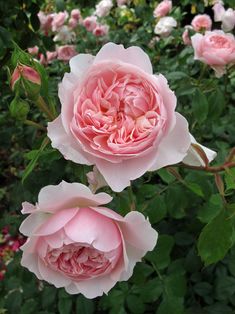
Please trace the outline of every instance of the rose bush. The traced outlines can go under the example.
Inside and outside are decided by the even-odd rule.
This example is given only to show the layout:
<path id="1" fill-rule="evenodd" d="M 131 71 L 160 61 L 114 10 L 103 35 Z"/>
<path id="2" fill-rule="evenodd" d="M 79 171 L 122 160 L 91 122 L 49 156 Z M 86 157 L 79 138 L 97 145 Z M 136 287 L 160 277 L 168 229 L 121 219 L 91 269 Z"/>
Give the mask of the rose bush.
<path id="1" fill-rule="evenodd" d="M 43 279 L 57 287 L 65 287 L 66 291 L 71 294 L 83 293 L 87 298 L 93 298 L 108 292 L 114 286 L 117 281 L 127 280 L 132 275 L 134 266 L 146 253 L 155 247 L 157 239 L 157 233 L 141 213 L 133 211 L 123 217 L 110 209 L 100 206 L 111 201 L 111 197 L 105 193 L 94 194 L 84 185 L 77 183 L 69 183 L 62 181 L 59 185 L 44 187 L 40 192 L 36 206 L 26 202 L 22 204 L 23 208 L 22 213 L 31 215 L 21 223 L 20 232 L 29 237 L 26 243 L 21 247 L 23 254 L 21 264 L 34 273 L 39 279 Z"/>
<path id="2" fill-rule="evenodd" d="M 167 81 L 163 75 L 153 76 L 152 67 L 148 57 L 139 47 L 132 47 L 125 49 L 120 45 L 109 43 L 104 46 L 96 56 L 81 54 L 70 60 L 71 73 L 65 75 L 63 80 L 59 87 L 59 95 L 62 106 L 61 115 L 55 120 L 48 124 L 48 135 L 52 142 L 53 147 L 59 149 L 65 158 L 80 164 L 96 165 L 110 187 L 115 191 L 120 191 L 130 184 L 130 180 L 134 180 L 142 175 L 147 171 L 153 171 L 168 165 L 178 163 L 186 157 L 191 142 L 187 122 L 183 116 L 175 112 L 176 102 L 176 97 L 169 87 Z"/>

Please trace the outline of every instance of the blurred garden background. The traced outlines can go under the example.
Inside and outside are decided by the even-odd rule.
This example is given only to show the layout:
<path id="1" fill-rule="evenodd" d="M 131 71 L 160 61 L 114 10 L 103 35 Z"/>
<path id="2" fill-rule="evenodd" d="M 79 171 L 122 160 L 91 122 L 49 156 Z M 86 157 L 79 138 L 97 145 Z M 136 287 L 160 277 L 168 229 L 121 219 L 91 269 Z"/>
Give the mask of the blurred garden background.
<path id="1" fill-rule="evenodd" d="M 108 191 L 114 198 L 110 207 L 125 216 L 132 206 L 146 216 L 159 234 L 158 242 L 154 250 L 146 255 L 135 267 L 133 276 L 127 281 L 117 283 L 107 295 L 90 300 L 81 295 L 69 295 L 63 288 L 57 289 L 53 286 L 37 279 L 35 275 L 20 265 L 21 253 L 19 248 L 25 241 L 25 237 L 18 230 L 23 219 L 21 212 L 21 203 L 26 200 L 35 204 L 40 188 L 50 184 L 57 184 L 61 181 L 89 183 L 86 174 L 91 167 L 76 164 L 63 158 L 59 152 L 43 142 L 46 133 L 47 117 L 39 111 L 33 100 L 23 94 L 15 94 L 10 87 L 10 81 L 14 68 L 25 60 L 24 51 L 33 57 L 40 66 L 39 71 L 44 78 L 43 97 L 47 98 L 52 109 L 59 113 L 58 84 L 69 69 L 69 59 L 79 53 L 96 54 L 104 44 L 111 41 L 126 46 L 139 46 L 148 54 L 156 74 L 161 73 L 167 78 L 170 88 L 175 92 L 177 99 L 177 111 L 183 114 L 189 123 L 190 130 L 198 141 L 218 153 L 213 165 L 218 166 L 227 160 L 234 161 L 235 131 L 235 82 L 234 59 L 223 74 L 219 76 L 208 64 L 194 59 L 194 50 L 190 39 L 196 32 L 204 34 L 206 28 L 196 29 L 192 21 L 198 14 L 206 14 L 211 22 L 209 30 L 218 29 L 230 34 L 234 33 L 235 13 L 235 0 L 215 1 L 172 0 L 171 6 L 165 14 L 155 11 L 160 1 L 134 0 L 102 0 L 102 5 L 98 1 L 46 0 L 9 0 L 0 2 L 0 197 L 0 314 L 55 314 L 87 314 L 98 313 L 123 314 L 127 313 L 140 314 L 145 313 L 168 314 L 235 314 L 235 235 L 234 231 L 235 195 L 235 168 L 225 168 L 220 172 L 198 171 L 179 166 L 163 168 L 156 172 L 150 172 L 133 182 L 131 198 L 128 189 L 118 193 Z M 224 7 L 224 18 L 215 18 L 215 3 Z M 108 187 L 103 187 L 101 191 L 107 191 Z M 163 16 L 169 19 L 162 20 Z"/>

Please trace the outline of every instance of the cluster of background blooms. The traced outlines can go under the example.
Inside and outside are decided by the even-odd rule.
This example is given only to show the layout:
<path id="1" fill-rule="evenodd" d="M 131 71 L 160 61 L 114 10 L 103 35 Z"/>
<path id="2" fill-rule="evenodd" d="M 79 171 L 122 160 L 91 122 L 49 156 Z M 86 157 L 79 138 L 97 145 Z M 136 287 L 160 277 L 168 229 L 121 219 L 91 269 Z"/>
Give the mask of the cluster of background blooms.
<path id="1" fill-rule="evenodd" d="M 212 21 L 210 17 L 206 14 L 200 14 L 195 16 L 192 21 L 190 25 L 186 25 L 182 37 L 183 41 L 185 45 L 192 45 L 194 49 L 194 59 L 199 60 L 208 65 L 215 71 L 215 76 L 220 77 L 226 73 L 226 67 L 232 66 L 235 62 L 235 39 L 233 34 L 228 33 L 224 33 L 232 30 L 235 25 L 235 11 L 230 8 L 226 10 L 225 9 L 222 2 L 219 1 L 213 5 L 214 15 L 214 22 L 222 21 L 221 28 L 222 26 L 222 30 L 215 29 L 211 31 L 212 27 Z M 195 34 L 190 38 L 190 32 Z"/>
<path id="2" fill-rule="evenodd" d="M 156 34 L 162 37 L 166 37 L 169 36 L 169 35 L 173 29 L 173 28 L 177 26 L 177 22 L 176 21 L 173 17 L 169 16 L 165 16 L 171 11 L 172 7 L 172 1 L 170 0 L 164 0 L 158 4 L 153 13 L 154 17 L 157 18 L 157 23 L 154 30 L 155 34 Z"/>
<path id="3" fill-rule="evenodd" d="M 9 233 L 9 229 L 6 225 L 2 230 L 0 234 L 0 281 L 4 279 L 5 272 L 7 271 L 7 264 L 13 259 L 15 252 L 19 251 L 20 246 L 25 242 L 25 240 L 21 235 L 13 236 Z"/>

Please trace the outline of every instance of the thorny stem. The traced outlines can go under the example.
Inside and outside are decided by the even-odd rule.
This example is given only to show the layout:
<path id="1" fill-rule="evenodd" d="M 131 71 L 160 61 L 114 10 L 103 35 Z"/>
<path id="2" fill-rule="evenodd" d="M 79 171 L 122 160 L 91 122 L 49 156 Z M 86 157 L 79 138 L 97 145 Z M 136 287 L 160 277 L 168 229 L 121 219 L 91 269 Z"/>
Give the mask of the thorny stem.
<path id="1" fill-rule="evenodd" d="M 217 173 L 222 171 L 226 171 L 229 168 L 234 168 L 235 166 L 235 162 L 225 162 L 225 163 L 219 166 L 205 166 L 207 167 L 199 166 L 192 166 L 181 163 L 175 166 L 177 166 L 185 168 L 190 168 L 188 169 L 203 171 L 213 173 Z"/>

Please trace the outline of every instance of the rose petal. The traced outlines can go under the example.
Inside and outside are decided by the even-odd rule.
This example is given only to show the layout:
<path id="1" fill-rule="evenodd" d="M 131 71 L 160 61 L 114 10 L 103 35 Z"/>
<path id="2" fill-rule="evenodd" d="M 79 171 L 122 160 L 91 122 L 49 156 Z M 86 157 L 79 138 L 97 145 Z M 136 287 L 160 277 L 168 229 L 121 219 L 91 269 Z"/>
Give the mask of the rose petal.
<path id="1" fill-rule="evenodd" d="M 88 208 L 83 208 L 78 211 L 77 215 L 64 227 L 66 235 L 75 242 L 81 243 L 85 243 L 91 245 L 100 251 L 107 252 L 117 248 L 121 244 L 121 239 L 119 231 L 115 223 L 110 219 L 105 216 L 99 214 L 93 210 Z"/>
<path id="2" fill-rule="evenodd" d="M 50 185 L 42 188 L 39 194 L 38 201 L 38 205 L 41 211 L 54 212 L 58 211 L 65 208 L 78 207 L 95 206 L 111 202 L 112 197 L 105 193 L 101 193 L 95 194 L 92 193 L 89 188 L 82 184 L 78 183 L 68 183 L 63 181 L 58 185 Z"/>
<path id="3" fill-rule="evenodd" d="M 151 167 L 148 171 L 154 171 L 159 169 L 165 166 L 175 164 L 182 161 L 186 155 L 190 145 L 190 138 L 188 130 L 188 124 L 186 120 L 183 116 L 176 112 L 176 123 L 174 129 L 163 139 L 158 148 L 158 152 L 155 163 Z"/>
<path id="4" fill-rule="evenodd" d="M 136 46 L 130 47 L 126 49 L 121 45 L 117 45 L 113 43 L 107 43 L 107 44 L 103 46 L 96 56 L 94 60 L 94 64 L 95 64 L 101 61 L 108 60 L 123 61 L 121 62 L 129 63 L 136 66 L 140 68 L 144 71 L 150 74 L 153 72 L 152 67 L 150 60 L 148 56 L 143 50 Z"/>
<path id="5" fill-rule="evenodd" d="M 85 152 L 79 147 L 79 143 L 74 139 L 72 135 L 67 134 L 63 126 L 61 118 L 61 114 L 53 121 L 48 123 L 48 128 L 47 126 L 48 134 L 49 139 L 50 137 L 52 147 L 57 149 L 62 153 L 65 158 L 73 161 L 80 164 L 90 165 L 93 164 L 89 161 L 89 157 L 87 153 Z"/>

